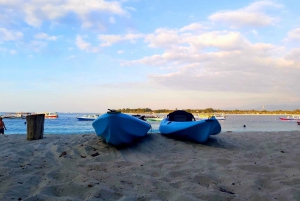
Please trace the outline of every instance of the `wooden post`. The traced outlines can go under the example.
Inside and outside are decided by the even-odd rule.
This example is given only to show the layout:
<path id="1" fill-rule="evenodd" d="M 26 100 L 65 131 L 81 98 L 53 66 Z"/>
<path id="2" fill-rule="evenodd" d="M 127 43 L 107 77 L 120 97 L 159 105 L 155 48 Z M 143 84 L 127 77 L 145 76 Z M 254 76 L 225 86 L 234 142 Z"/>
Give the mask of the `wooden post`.
<path id="1" fill-rule="evenodd" d="M 36 140 L 41 139 L 43 138 L 44 128 L 44 124 L 45 114 L 37 114 L 35 115 L 28 115 L 26 116 L 27 128 L 27 140 Z"/>

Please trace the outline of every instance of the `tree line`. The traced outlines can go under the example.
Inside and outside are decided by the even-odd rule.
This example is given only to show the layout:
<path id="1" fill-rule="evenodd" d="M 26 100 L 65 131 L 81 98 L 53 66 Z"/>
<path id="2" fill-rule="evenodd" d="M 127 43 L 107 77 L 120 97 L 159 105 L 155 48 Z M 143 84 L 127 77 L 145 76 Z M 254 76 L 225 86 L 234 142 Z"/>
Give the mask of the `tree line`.
<path id="1" fill-rule="evenodd" d="M 191 113 L 200 113 L 211 114 L 215 113 L 232 114 L 299 114 L 300 116 L 300 109 L 292 110 L 277 110 L 273 111 L 261 110 L 236 110 L 238 109 L 232 110 L 225 110 L 209 108 L 205 108 L 207 109 L 181 109 Z M 117 110 L 123 113 L 135 113 L 139 114 L 140 113 L 146 114 L 157 113 L 169 113 L 174 111 L 178 109 L 177 108 L 173 109 L 161 109 L 153 110 L 149 108 L 137 108 L 133 109 L 129 108 L 122 108 L 124 109 L 119 109 Z"/>

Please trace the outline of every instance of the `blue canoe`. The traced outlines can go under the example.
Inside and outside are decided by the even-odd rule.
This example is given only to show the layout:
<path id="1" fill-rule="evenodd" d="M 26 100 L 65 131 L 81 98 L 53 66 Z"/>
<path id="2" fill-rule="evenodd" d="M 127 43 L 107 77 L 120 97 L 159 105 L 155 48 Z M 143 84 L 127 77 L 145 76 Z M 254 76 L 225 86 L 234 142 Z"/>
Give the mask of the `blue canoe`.
<path id="1" fill-rule="evenodd" d="M 163 119 L 160 125 L 159 130 L 161 134 L 182 139 L 191 140 L 200 143 L 206 142 L 208 139 L 210 135 L 215 135 L 220 133 L 221 132 L 221 128 L 220 124 L 216 118 L 212 117 L 213 118 L 203 120 L 195 121 L 192 114 L 181 110 L 182 111 L 176 111 L 172 113 L 169 114 L 167 118 Z"/>
<path id="2" fill-rule="evenodd" d="M 104 138 L 107 143 L 114 145 L 128 144 L 141 137 L 144 137 L 150 129 L 151 125 L 147 122 L 135 117 L 112 110 L 111 110 L 105 114 L 104 114 L 93 121 L 92 125 L 96 132 L 97 136 Z"/>

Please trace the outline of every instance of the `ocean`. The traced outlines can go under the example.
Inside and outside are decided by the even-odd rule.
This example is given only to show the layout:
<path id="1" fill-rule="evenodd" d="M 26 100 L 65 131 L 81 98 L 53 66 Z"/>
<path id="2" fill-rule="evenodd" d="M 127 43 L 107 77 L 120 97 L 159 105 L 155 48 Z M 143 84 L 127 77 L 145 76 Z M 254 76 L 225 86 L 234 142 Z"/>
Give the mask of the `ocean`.
<path id="1" fill-rule="evenodd" d="M 241 132 L 280 131 L 300 131 L 300 125 L 297 124 L 296 121 L 283 121 L 279 119 L 280 115 L 228 115 L 225 120 L 219 120 L 222 128 L 222 132 L 232 131 L 233 132 Z M 92 121 L 78 121 L 75 116 L 82 116 L 85 114 L 75 113 L 58 113 L 59 115 L 58 119 L 45 119 L 44 126 L 44 134 L 96 134 L 92 126 Z M 8 130 L 5 130 L 5 134 L 27 134 L 27 128 L 26 119 L 9 119 L 5 118 L 3 120 Z M 149 131 L 149 133 L 159 133 L 159 128 L 160 122 L 150 122 L 152 127 Z M 242 127 L 245 125 L 247 127 Z"/>

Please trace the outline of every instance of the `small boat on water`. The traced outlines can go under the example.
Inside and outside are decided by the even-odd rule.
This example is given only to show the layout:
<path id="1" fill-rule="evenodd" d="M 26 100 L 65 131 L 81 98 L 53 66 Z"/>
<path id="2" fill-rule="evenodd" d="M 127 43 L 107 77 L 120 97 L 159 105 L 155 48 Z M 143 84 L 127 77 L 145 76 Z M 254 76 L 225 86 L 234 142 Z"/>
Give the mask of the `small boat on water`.
<path id="1" fill-rule="evenodd" d="M 212 115 L 218 120 L 226 120 L 226 118 L 224 114 L 219 114 L 217 113 Z"/>
<path id="2" fill-rule="evenodd" d="M 54 119 L 58 118 L 58 116 L 57 112 L 45 112 L 41 113 L 36 113 L 39 114 L 45 114 L 45 118 L 50 119 Z"/>
<path id="3" fill-rule="evenodd" d="M 300 115 L 290 115 L 292 116 L 283 117 L 279 117 L 281 121 L 282 120 L 300 120 Z"/>
<path id="4" fill-rule="evenodd" d="M 76 120 L 83 121 L 93 121 L 99 117 L 101 115 L 97 114 L 90 114 L 88 115 L 84 115 L 80 117 L 75 117 L 78 119 Z"/>
<path id="5" fill-rule="evenodd" d="M 149 121 L 161 121 L 165 118 L 164 117 L 156 116 L 152 117 L 146 117 L 146 120 Z"/>
<path id="6" fill-rule="evenodd" d="M 209 119 L 200 120 L 196 120 L 192 114 L 187 112 L 183 110 L 178 110 L 169 114 L 161 123 L 159 129 L 162 135 L 170 136 L 172 137 L 194 141 L 200 143 L 206 142 L 210 135 L 215 135 L 221 133 L 221 126 L 217 119 L 213 117 Z"/>
<path id="7" fill-rule="evenodd" d="M 135 115 L 130 115 L 134 117 L 142 120 L 145 121 L 145 117 L 146 116 L 137 114 Z"/>
<path id="8" fill-rule="evenodd" d="M 211 118 L 213 116 L 218 120 L 226 120 L 226 118 L 224 114 L 214 113 L 216 114 L 210 115 L 197 115 L 195 118 L 198 120 L 202 120 Z"/>
<path id="9" fill-rule="evenodd" d="M 109 109 L 108 112 L 100 116 L 95 120 L 93 121 L 92 125 L 96 132 L 97 136 L 104 138 L 107 143 L 118 146 L 119 145 L 132 143 L 136 139 L 146 136 L 147 132 L 150 130 L 151 126 L 148 122 L 134 116 L 122 113 L 118 111 Z"/>
<path id="10" fill-rule="evenodd" d="M 161 121 L 165 118 L 163 117 L 156 116 L 152 115 L 148 116 L 136 114 L 135 115 L 131 115 L 133 116 L 140 119 L 147 121 Z"/>

